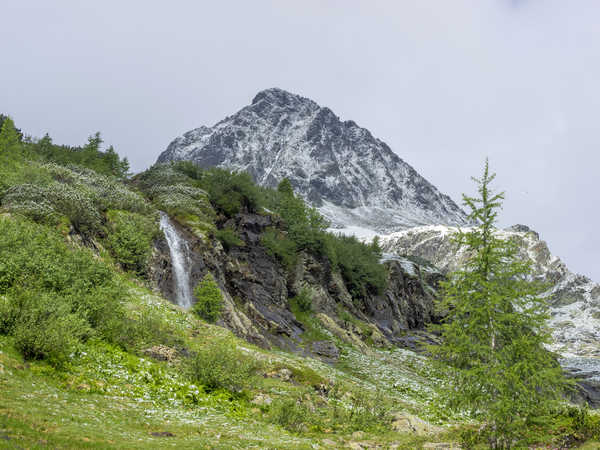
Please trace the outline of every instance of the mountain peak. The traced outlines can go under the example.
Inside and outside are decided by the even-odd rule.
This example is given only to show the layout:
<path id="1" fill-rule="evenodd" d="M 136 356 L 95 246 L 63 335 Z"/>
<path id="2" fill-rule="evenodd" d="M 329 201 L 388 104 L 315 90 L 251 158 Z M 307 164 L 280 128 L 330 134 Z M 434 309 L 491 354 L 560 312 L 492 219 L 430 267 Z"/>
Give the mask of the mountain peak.
<path id="1" fill-rule="evenodd" d="M 290 92 L 277 87 L 273 87 L 261 91 L 256 94 L 252 101 L 252 104 L 255 104 L 262 100 L 275 104 L 287 104 L 293 102 L 309 100 L 296 94 Z"/>
<path id="2" fill-rule="evenodd" d="M 300 110 L 308 107 L 310 109 L 316 109 L 320 106 L 310 99 L 276 87 L 272 88 L 266 89 L 256 94 L 252 100 L 252 106 L 266 104 L 275 107 Z"/>
<path id="3" fill-rule="evenodd" d="M 462 225 L 466 223 L 466 215 L 450 198 L 439 191 L 367 130 L 350 121 L 342 122 L 336 114 L 327 107 L 322 107 L 312 100 L 279 88 L 271 88 L 259 92 L 249 105 L 210 128 L 203 127 L 190 131 L 175 139 L 158 158 L 158 163 L 180 160 L 190 160 L 203 167 L 214 166 L 250 173 L 258 184 L 273 188 L 284 178 L 288 178 L 297 193 L 314 206 L 336 226 L 341 228 L 358 227 L 385 233 L 412 226 L 429 224 Z"/>

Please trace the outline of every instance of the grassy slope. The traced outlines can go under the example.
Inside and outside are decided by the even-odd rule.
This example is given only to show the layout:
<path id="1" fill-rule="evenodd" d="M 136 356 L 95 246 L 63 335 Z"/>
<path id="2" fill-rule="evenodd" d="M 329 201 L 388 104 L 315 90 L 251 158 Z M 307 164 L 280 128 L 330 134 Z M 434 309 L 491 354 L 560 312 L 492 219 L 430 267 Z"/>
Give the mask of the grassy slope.
<path id="1" fill-rule="evenodd" d="M 289 380 L 258 376 L 245 395 L 232 395 L 226 392 L 207 393 L 193 385 L 182 369 L 183 357 L 165 363 L 141 356 L 139 351 L 128 352 L 102 341 L 88 341 L 71 357 L 68 365 L 60 370 L 40 361 L 25 362 L 16 350 L 10 337 L 0 335 L 0 447 L 119 448 L 205 447 L 222 448 L 292 448 L 343 447 L 357 441 L 389 447 L 418 448 L 425 442 L 456 441 L 459 433 L 447 427 L 430 427 L 428 436 L 391 431 L 388 416 L 382 426 L 363 427 L 365 432 L 359 436 L 353 433 L 362 428 L 355 423 L 336 423 L 332 416 L 331 400 L 319 393 L 319 384 L 340 386 L 341 407 L 352 407 L 350 391 L 364 396 L 367 402 L 380 402 L 391 411 L 415 415 L 434 423 L 463 422 L 437 406 L 436 379 L 425 360 L 410 352 L 399 350 L 387 351 L 352 347 L 336 340 L 343 353 L 335 368 L 316 360 L 280 351 L 265 351 L 233 337 L 227 330 L 204 323 L 151 292 L 131 275 L 123 274 L 107 251 L 100 251 L 100 257 L 104 258 L 124 284 L 123 301 L 129 316 L 139 322 L 150 316 L 149 327 L 161 323 L 162 329 L 181 337 L 184 347 L 191 352 L 199 350 L 214 340 L 228 337 L 234 340 L 238 350 L 263 363 L 259 374 L 269 374 L 284 368 L 289 368 L 293 376 Z M 91 174 L 74 175 L 68 169 L 25 162 L 15 162 L 13 167 L 4 164 L 2 182 L 9 186 L 32 182 L 39 186 L 52 186 L 66 181 L 78 192 L 86 194 L 90 204 L 107 204 L 106 209 L 139 211 L 141 198 L 121 185 L 116 195 L 114 180 L 105 186 L 104 181 Z M 312 425 L 295 434 L 271 422 L 269 407 L 254 404 L 251 400 L 260 395 L 267 396 L 275 401 L 303 398 L 302 404 L 312 405 Z M 297 311 L 297 315 L 315 339 L 327 334 L 313 315 Z M 62 218 L 56 226 L 56 234 L 66 231 Z M 139 212 L 151 216 L 155 213 L 145 204 Z M 594 448 L 595 443 L 588 443 L 586 448 Z M 152 335 L 147 346 L 154 344 Z"/>
<path id="2" fill-rule="evenodd" d="M 43 362 L 25 362 L 12 347 L 9 338 L 1 337 L 0 345 L 0 447 L 117 448 L 160 448 L 172 446 L 179 448 L 315 448 L 346 447 L 355 442 L 394 448 L 421 448 L 425 442 L 450 442 L 458 440 L 458 432 L 446 426 L 433 427 L 428 435 L 387 431 L 374 431 L 358 436 L 350 430 L 329 430 L 327 425 L 293 434 L 279 426 L 268 423 L 266 410 L 242 398 L 232 398 L 224 392 L 208 394 L 199 391 L 182 376 L 176 361 L 168 363 L 134 355 L 100 342 L 89 342 L 81 354 L 74 356 L 69 370 L 57 371 Z M 436 423 L 453 421 L 435 407 L 435 385 L 431 382 L 426 361 L 410 352 L 400 350 L 359 352 L 346 347 L 339 363 L 334 368 L 316 360 L 280 351 L 265 351 L 236 339 L 237 347 L 264 362 L 264 373 L 286 367 L 293 369 L 292 380 L 286 381 L 276 378 L 258 378 L 248 394 L 249 400 L 260 393 L 276 399 L 308 395 L 318 408 L 319 398 L 312 387 L 326 380 L 338 382 L 345 388 L 381 394 L 395 405 L 396 410 L 415 414 Z M 230 335 L 227 330 L 206 324 L 131 281 L 130 286 L 132 294 L 128 307 L 132 314 L 151 308 L 182 332 L 191 349 L 198 349 L 210 340 Z M 600 448 L 600 443 L 588 442 L 582 449 Z"/>
<path id="3" fill-rule="evenodd" d="M 86 344 L 86 349 L 73 358 L 70 370 L 59 372 L 42 362 L 25 363 L 12 347 L 8 338 L 0 340 L 0 445 L 33 447 L 43 445 L 71 448 L 93 447 L 156 448 L 165 446 L 231 448 L 257 446 L 261 448 L 307 448 L 328 438 L 343 446 L 354 440 L 350 431 L 333 434 L 322 430 L 309 430 L 298 435 L 266 422 L 265 412 L 246 400 L 232 399 L 224 393 L 207 394 L 199 393 L 193 402 L 185 399 L 194 396 L 195 388 L 181 375 L 176 362 L 170 364 L 136 356 L 99 342 Z M 396 398 L 399 406 L 403 405 L 412 410 L 418 409 L 418 398 L 411 397 L 407 392 L 417 392 L 410 369 L 397 370 L 414 357 L 398 352 L 374 354 L 370 357 L 350 351 L 345 354 L 340 368 L 333 368 L 317 361 L 282 352 L 267 352 L 237 340 L 238 347 L 264 361 L 266 372 L 283 367 L 292 367 L 294 375 L 290 382 L 274 378 L 258 378 L 249 398 L 261 392 L 274 398 L 292 396 L 312 391 L 309 385 L 326 380 L 336 380 L 365 389 L 379 389 Z M 132 300 L 128 306 L 132 313 L 149 307 L 154 309 L 185 334 L 190 348 L 198 348 L 211 339 L 230 334 L 226 330 L 203 323 L 157 296 L 131 283 Z M 427 439 L 417 436 L 382 432 L 366 435 L 359 440 L 399 445 L 403 448 L 414 448 Z M 393 387 L 386 375 L 399 379 L 406 377 L 406 385 Z M 171 433 L 175 436 L 152 436 L 163 432 Z M 353 367 L 351 373 L 344 371 L 343 367 Z"/>

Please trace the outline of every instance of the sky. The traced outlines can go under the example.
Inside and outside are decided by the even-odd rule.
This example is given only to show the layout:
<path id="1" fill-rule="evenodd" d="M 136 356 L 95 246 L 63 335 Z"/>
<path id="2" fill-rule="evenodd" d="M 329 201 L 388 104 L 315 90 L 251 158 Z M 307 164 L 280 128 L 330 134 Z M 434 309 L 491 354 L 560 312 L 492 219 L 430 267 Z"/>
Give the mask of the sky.
<path id="1" fill-rule="evenodd" d="M 105 141 L 130 160 L 134 172 L 150 166 L 174 137 L 201 125 L 211 125 L 247 105 L 259 90 L 276 86 L 310 98 L 331 109 L 344 120 L 352 120 L 371 131 L 428 180 L 460 204 L 461 193 L 475 193 L 470 177 L 480 174 L 486 156 L 497 175 L 497 187 L 507 193 L 499 225 L 525 224 L 535 229 L 570 269 L 600 281 L 600 210 L 598 203 L 598 170 L 600 166 L 600 5 L 597 0 L 338 0 L 139 1 L 22 0 L 3 3 L 0 18 L 0 112 L 8 113 L 25 133 L 36 137 L 48 132 L 56 143 L 82 145 L 90 134 L 100 130 Z"/>

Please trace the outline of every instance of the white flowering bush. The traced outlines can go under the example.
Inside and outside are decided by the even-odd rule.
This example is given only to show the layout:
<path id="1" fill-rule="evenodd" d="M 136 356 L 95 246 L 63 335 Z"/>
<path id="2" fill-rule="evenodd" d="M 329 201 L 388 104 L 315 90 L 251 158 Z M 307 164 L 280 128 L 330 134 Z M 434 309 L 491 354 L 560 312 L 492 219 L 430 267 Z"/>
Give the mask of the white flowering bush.
<path id="1" fill-rule="evenodd" d="M 93 233 L 100 228 L 102 220 L 91 198 L 85 191 L 80 191 L 66 184 L 54 183 L 47 186 L 41 186 L 29 184 L 18 185 L 9 188 L 2 202 L 3 208 L 11 212 L 18 213 L 38 222 L 55 225 L 61 216 L 66 216 L 76 230 L 85 233 Z"/>
<path id="2" fill-rule="evenodd" d="M 96 206 L 101 211 L 105 211 L 111 209 L 116 209 L 125 210 L 142 214 L 148 214 L 154 212 L 154 210 L 149 202 L 141 195 L 129 189 L 114 177 L 110 177 L 99 174 L 90 169 L 76 166 L 72 166 L 68 168 L 51 163 L 43 166 L 53 177 L 58 182 L 71 185 L 79 190 L 87 192 L 90 197 Z"/>
<path id="3" fill-rule="evenodd" d="M 143 196 L 131 190 L 116 178 L 98 174 L 92 170 L 76 166 L 66 167 L 53 163 L 49 163 L 33 167 L 45 182 L 19 184 L 8 187 L 4 193 L 1 204 L 4 210 L 27 217 L 39 223 L 55 225 L 65 216 L 77 231 L 86 234 L 98 234 L 103 230 L 104 214 L 109 210 L 122 210 L 151 217 L 152 220 L 157 220 L 157 211 Z"/>
<path id="4" fill-rule="evenodd" d="M 136 178 L 136 181 L 142 190 L 147 191 L 156 186 L 183 184 L 189 183 L 189 177 L 176 170 L 170 165 L 155 165 Z"/>
<path id="5" fill-rule="evenodd" d="M 208 193 L 195 185 L 195 181 L 170 165 L 156 165 L 136 178 L 135 182 L 148 196 L 157 208 L 166 212 L 172 217 L 176 218 L 179 222 L 186 225 L 199 236 L 203 236 L 216 230 L 214 223 L 217 215 L 210 202 Z"/>

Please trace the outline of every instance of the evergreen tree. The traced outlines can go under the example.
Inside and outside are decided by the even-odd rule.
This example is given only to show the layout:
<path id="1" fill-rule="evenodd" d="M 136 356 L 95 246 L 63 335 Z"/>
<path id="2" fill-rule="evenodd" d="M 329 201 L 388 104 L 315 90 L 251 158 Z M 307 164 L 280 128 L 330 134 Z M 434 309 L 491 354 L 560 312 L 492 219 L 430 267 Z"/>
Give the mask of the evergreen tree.
<path id="1" fill-rule="evenodd" d="M 278 185 L 277 190 L 281 193 L 286 195 L 293 196 L 293 188 L 291 183 L 289 179 L 288 178 L 284 178 Z"/>
<path id="2" fill-rule="evenodd" d="M 442 344 L 431 348 L 434 357 L 452 367 L 451 378 L 446 391 L 447 399 L 452 406 L 465 409 L 485 423 L 483 430 L 492 448 L 511 448 L 532 419 L 547 412 L 561 396 L 567 383 L 553 355 L 544 348 L 550 337 L 546 327 L 547 305 L 540 296 L 543 286 L 528 280 L 531 263 L 518 259 L 516 242 L 500 239 L 495 233 L 495 224 L 504 194 L 494 193 L 490 186 L 496 175 L 489 173 L 487 160 L 482 179 L 472 178 L 478 185 L 479 198 L 463 195 L 464 204 L 471 210 L 470 219 L 479 225 L 466 232 L 459 232 L 456 238 L 458 245 L 464 246 L 469 257 L 464 268 L 450 275 L 447 281 L 442 284 L 444 294 L 440 306 L 447 314 L 442 324 L 432 327 L 441 332 Z"/>
<path id="3" fill-rule="evenodd" d="M 130 165 L 127 157 L 125 157 L 118 163 L 117 168 L 115 175 L 120 178 L 126 178 L 130 176 Z"/>
<path id="4" fill-rule="evenodd" d="M 104 153 L 103 158 L 104 162 L 106 166 L 106 170 L 110 173 L 116 176 L 119 171 L 119 166 L 120 160 L 118 155 L 111 144 Z"/>
<path id="5" fill-rule="evenodd" d="M 119 158 L 119 156 L 112 145 L 107 148 L 107 149 L 102 156 L 106 167 L 106 173 L 113 175 L 119 178 L 126 178 L 129 174 L 129 163 L 126 157 L 122 159 Z"/>
<path id="6" fill-rule="evenodd" d="M 93 135 L 88 137 L 88 142 L 83 148 L 81 153 L 82 157 L 81 164 L 92 169 L 96 169 L 101 144 L 103 143 L 100 133 L 101 132 L 97 132 Z"/>
<path id="7" fill-rule="evenodd" d="M 13 120 L 9 117 L 5 116 L 0 129 L 0 153 L 9 154 L 13 154 L 17 152 L 21 149 L 21 137 L 19 131 L 15 127 Z"/>

